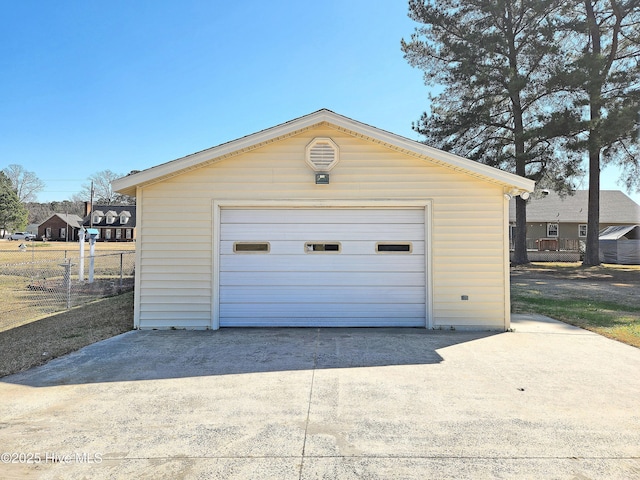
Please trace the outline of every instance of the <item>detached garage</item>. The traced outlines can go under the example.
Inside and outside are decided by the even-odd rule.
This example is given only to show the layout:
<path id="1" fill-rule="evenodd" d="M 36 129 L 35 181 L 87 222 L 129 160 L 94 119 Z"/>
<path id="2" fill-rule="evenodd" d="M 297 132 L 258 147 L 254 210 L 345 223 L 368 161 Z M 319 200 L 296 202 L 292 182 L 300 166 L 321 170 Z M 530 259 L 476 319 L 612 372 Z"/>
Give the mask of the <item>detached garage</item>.
<path id="1" fill-rule="evenodd" d="M 214 328 L 236 326 L 387 326 L 508 330 L 509 326 L 508 198 L 533 190 L 534 182 L 418 143 L 323 109 L 285 124 L 116 180 L 113 189 L 137 197 L 137 257 L 134 324 L 138 328 Z"/>

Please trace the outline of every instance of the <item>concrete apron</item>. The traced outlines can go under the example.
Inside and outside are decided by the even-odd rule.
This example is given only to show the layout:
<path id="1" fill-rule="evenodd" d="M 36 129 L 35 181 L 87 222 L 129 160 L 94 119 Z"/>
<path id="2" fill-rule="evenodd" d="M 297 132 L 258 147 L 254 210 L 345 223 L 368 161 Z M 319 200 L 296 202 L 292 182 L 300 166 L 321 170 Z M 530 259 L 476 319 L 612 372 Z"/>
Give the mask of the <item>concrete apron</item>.
<path id="1" fill-rule="evenodd" d="M 427 331 L 420 329 L 225 329 L 218 331 L 135 331 L 98 343 L 32 370 L 0 379 L 0 478 L 279 478 L 284 479 L 349 478 L 640 478 L 640 350 L 541 316 L 515 316 L 513 333 Z"/>

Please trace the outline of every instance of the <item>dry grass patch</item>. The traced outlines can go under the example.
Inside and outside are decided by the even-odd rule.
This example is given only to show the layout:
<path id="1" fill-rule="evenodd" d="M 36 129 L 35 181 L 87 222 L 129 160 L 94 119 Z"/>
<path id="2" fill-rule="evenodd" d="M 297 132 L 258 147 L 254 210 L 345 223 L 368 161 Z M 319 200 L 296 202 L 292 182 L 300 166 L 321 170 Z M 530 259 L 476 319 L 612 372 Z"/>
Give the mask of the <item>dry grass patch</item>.
<path id="1" fill-rule="evenodd" d="M 34 259 L 39 261 L 42 260 L 65 258 L 65 251 L 69 257 L 76 257 L 80 255 L 79 242 L 40 242 L 0 241 L 0 264 L 20 262 L 21 261 L 28 262 Z M 96 242 L 94 249 L 96 255 L 118 252 L 126 252 L 135 251 L 136 246 L 135 242 Z M 88 240 L 84 245 L 85 258 L 86 256 L 88 259 L 90 248 Z M 26 245 L 26 250 L 22 251 L 18 247 L 22 244 Z"/>
<path id="2" fill-rule="evenodd" d="M 133 328 L 133 291 L 121 295 L 100 300 L 18 327 L 0 333 L 0 377 L 25 370 L 76 350 L 93 343 L 128 331 Z"/>
<path id="3" fill-rule="evenodd" d="M 516 313 L 538 313 L 600 334 L 636 347 L 640 347 L 640 266 L 612 265 L 607 264 L 595 267 L 583 267 L 578 263 L 533 263 L 529 265 L 514 267 L 511 272 L 512 310 Z"/>

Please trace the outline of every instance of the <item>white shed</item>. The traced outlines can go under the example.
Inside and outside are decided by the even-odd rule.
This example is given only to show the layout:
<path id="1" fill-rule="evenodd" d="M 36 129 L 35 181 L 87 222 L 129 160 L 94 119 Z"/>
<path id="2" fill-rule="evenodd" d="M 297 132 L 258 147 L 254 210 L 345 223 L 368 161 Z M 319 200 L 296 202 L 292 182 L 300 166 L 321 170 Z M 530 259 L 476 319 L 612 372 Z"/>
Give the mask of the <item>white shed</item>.
<path id="1" fill-rule="evenodd" d="M 233 326 L 393 326 L 508 330 L 510 321 L 508 198 L 534 189 L 534 182 L 430 147 L 323 109 L 280 125 L 116 180 L 112 186 L 119 192 L 137 197 L 137 250 L 135 304 L 135 328 L 181 328 L 200 329 Z"/>

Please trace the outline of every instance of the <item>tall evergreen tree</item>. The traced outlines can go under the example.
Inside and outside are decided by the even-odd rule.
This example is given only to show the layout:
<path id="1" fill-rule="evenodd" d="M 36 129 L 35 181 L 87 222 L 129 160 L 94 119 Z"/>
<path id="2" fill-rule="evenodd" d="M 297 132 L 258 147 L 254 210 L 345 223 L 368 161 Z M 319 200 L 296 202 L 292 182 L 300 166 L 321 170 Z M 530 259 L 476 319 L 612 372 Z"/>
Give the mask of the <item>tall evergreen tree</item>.
<path id="1" fill-rule="evenodd" d="M 568 151 L 580 159 L 588 155 L 589 186 L 588 219 L 584 266 L 591 266 L 600 264 L 599 253 L 600 174 L 602 165 L 612 163 L 621 166 L 628 189 L 640 189 L 640 151 L 638 147 L 640 115 L 640 2 L 636 0 L 581 0 L 568 3 L 561 27 L 569 34 L 568 41 L 563 44 L 563 52 L 566 62 L 558 70 L 552 85 L 554 89 L 562 88 L 566 93 L 567 107 L 554 115 L 557 125 L 566 129 Z"/>
<path id="2" fill-rule="evenodd" d="M 25 207 L 19 200 L 16 192 L 13 187 L 11 180 L 6 176 L 4 172 L 0 171 L 0 226 L 4 234 L 7 229 L 16 230 L 21 230 L 26 226 L 28 213 Z"/>
<path id="3" fill-rule="evenodd" d="M 558 0 L 501 0 L 489 2 L 482 0 L 409 0 L 409 16 L 421 24 L 408 41 L 402 40 L 402 49 L 409 64 L 423 70 L 426 85 L 444 85 L 444 92 L 432 98 L 431 113 L 424 113 L 413 129 L 425 136 L 425 142 L 445 150 L 543 182 L 554 181 L 557 189 L 571 188 L 570 181 L 578 173 L 579 163 L 566 161 L 557 152 L 553 134 L 540 121 L 551 100 L 547 82 L 558 54 L 556 16 L 562 2 Z M 526 200 L 516 197 L 516 223 L 514 263 L 528 263 L 526 244 Z"/>

